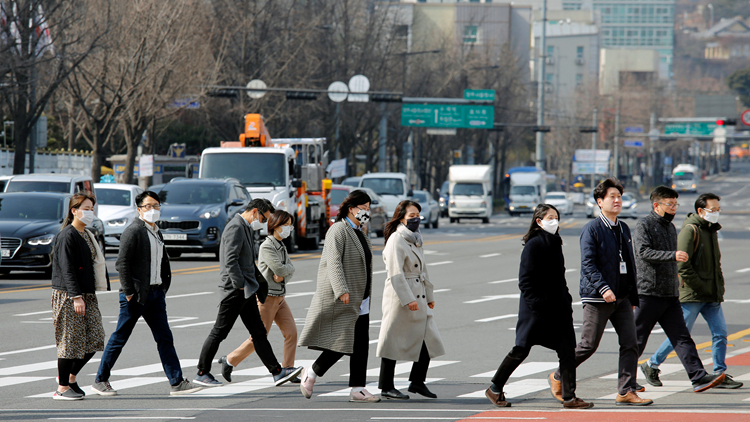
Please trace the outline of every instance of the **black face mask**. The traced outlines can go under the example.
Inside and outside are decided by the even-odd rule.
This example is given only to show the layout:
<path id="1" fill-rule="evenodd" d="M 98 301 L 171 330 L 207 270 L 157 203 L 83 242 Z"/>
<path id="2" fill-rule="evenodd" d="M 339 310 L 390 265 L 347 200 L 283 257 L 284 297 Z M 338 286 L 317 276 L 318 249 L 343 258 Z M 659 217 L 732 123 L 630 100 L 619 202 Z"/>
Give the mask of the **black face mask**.
<path id="1" fill-rule="evenodd" d="M 665 212 L 664 216 L 662 216 L 666 221 L 670 222 L 674 219 L 675 215 L 676 214 L 671 214 L 667 212 Z"/>
<path id="2" fill-rule="evenodd" d="M 413 218 L 405 220 L 407 221 L 406 227 L 413 232 L 416 232 L 419 228 L 421 220 L 420 217 L 415 217 Z"/>

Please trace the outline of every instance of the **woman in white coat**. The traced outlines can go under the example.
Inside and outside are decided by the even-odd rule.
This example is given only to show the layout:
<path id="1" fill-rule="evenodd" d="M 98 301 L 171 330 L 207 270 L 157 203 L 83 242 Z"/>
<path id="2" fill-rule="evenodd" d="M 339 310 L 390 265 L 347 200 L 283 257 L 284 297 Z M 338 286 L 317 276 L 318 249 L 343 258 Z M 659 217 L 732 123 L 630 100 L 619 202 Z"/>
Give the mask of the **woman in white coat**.
<path id="1" fill-rule="evenodd" d="M 385 226 L 385 247 L 383 254 L 388 277 L 385 283 L 382 306 L 383 314 L 376 355 L 382 359 L 379 381 L 381 396 L 390 399 L 406 400 L 410 397 L 396 389 L 394 385 L 394 373 L 397 360 L 413 361 L 408 391 L 430 398 L 438 398 L 425 386 L 425 381 L 430 359 L 445 354 L 444 347 L 433 316 L 434 301 L 433 288 L 426 271 L 421 235 L 419 231 L 421 206 L 416 202 L 407 200 L 401 202 L 394 211 L 392 220 Z"/>

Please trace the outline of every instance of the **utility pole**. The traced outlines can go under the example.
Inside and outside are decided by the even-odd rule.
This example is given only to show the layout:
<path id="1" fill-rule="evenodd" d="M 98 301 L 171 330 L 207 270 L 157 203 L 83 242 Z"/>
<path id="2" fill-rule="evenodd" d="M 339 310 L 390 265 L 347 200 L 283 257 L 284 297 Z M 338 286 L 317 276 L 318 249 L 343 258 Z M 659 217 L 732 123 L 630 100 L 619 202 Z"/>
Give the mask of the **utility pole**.
<path id="1" fill-rule="evenodd" d="M 597 130 L 592 133 L 592 145 L 593 167 L 591 179 L 591 186 L 592 192 L 595 187 L 596 175 L 596 156 Z M 593 113 L 593 127 L 597 129 L 597 108 L 594 108 Z"/>
<path id="2" fill-rule="evenodd" d="M 386 157 L 387 127 L 386 102 L 381 102 L 380 138 L 379 136 L 379 153 L 378 168 L 380 173 L 386 172 Z"/>
<path id="3" fill-rule="evenodd" d="M 649 153 L 647 159 L 648 159 L 647 168 L 651 173 L 651 177 L 648 177 L 649 181 L 647 188 L 648 192 L 654 184 L 655 173 L 654 169 L 655 161 L 653 156 L 654 154 L 654 141 L 650 136 L 649 149 Z M 651 112 L 650 123 L 650 130 L 655 129 L 656 123 L 656 114 Z"/>
<path id="4" fill-rule="evenodd" d="M 619 129 L 620 113 L 621 99 L 619 99 L 616 113 L 615 122 L 614 147 L 614 176 L 619 179 Z"/>
<path id="5" fill-rule="evenodd" d="M 538 105 L 537 126 L 544 126 L 544 108 L 545 76 L 546 54 L 546 34 L 547 12 L 547 0 L 544 0 L 542 8 L 542 25 L 538 58 L 539 69 L 538 80 Z M 536 167 L 543 170 L 545 169 L 544 136 L 544 132 L 538 131 L 536 134 L 536 152 L 535 150 Z"/>

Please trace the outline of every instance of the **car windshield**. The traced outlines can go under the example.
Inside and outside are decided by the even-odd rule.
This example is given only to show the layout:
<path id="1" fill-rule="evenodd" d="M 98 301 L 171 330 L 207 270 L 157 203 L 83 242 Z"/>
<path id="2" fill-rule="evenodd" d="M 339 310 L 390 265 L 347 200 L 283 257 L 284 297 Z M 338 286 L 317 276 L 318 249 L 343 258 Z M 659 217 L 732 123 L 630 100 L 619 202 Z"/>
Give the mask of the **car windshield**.
<path id="1" fill-rule="evenodd" d="M 216 184 L 186 183 L 178 183 L 174 184 L 168 184 L 163 187 L 159 193 L 160 201 L 163 204 L 215 204 L 224 203 L 226 198 L 224 185 Z"/>
<path id="2" fill-rule="evenodd" d="M 442 185 L 440 190 L 440 194 L 443 195 L 443 196 L 448 194 L 449 186 L 450 181 L 444 181 Z"/>
<path id="3" fill-rule="evenodd" d="M 534 195 L 536 194 L 536 190 L 534 186 L 513 186 L 511 189 L 510 194 L 513 195 Z"/>
<path id="4" fill-rule="evenodd" d="M 481 183 L 458 183 L 454 185 L 453 192 L 453 196 L 480 196 L 484 195 L 484 191 L 483 187 Z"/>
<path id="5" fill-rule="evenodd" d="M 128 190 L 102 188 L 98 188 L 96 191 L 96 197 L 97 201 L 100 205 L 123 206 L 131 206 L 131 192 Z"/>
<path id="6" fill-rule="evenodd" d="M 675 174 L 673 179 L 679 181 L 692 180 L 695 178 L 694 177 L 693 173 L 684 172 L 680 172 Z"/>
<path id="7" fill-rule="evenodd" d="M 0 198 L 0 220 L 40 220 L 61 221 L 63 213 L 62 214 L 63 198 L 45 198 L 22 196 L 6 196 Z"/>
<path id="8" fill-rule="evenodd" d="M 634 199 L 635 198 L 631 195 L 633 194 L 625 193 L 623 194 L 622 195 L 622 201 L 633 201 Z"/>
<path id="9" fill-rule="evenodd" d="M 347 178 L 342 181 L 341 184 L 344 185 L 355 187 L 359 186 L 360 178 L 356 177 L 352 177 L 354 178 Z"/>
<path id="10" fill-rule="evenodd" d="M 421 203 L 428 203 L 429 201 L 427 194 L 424 192 L 414 192 L 413 197 L 416 202 Z"/>
<path id="11" fill-rule="evenodd" d="M 547 199 L 566 199 L 565 194 L 557 193 L 551 193 L 547 194 Z"/>
<path id="12" fill-rule="evenodd" d="M 286 186 L 285 168 L 285 155 L 278 153 L 219 153 L 217 154 L 205 154 L 202 159 L 201 178 L 236 178 L 246 187 L 271 186 Z"/>
<path id="13" fill-rule="evenodd" d="M 348 195 L 349 191 L 341 189 L 332 189 L 331 192 L 330 198 L 330 202 L 331 204 L 340 205 Z"/>
<path id="14" fill-rule="evenodd" d="M 404 187 L 401 179 L 393 178 L 366 178 L 361 181 L 362 187 L 366 187 L 371 189 L 379 195 L 404 195 Z"/>
<path id="15" fill-rule="evenodd" d="M 47 192 L 70 193 L 70 183 L 66 182 L 36 181 L 25 181 L 11 180 L 8 184 L 6 192 Z"/>

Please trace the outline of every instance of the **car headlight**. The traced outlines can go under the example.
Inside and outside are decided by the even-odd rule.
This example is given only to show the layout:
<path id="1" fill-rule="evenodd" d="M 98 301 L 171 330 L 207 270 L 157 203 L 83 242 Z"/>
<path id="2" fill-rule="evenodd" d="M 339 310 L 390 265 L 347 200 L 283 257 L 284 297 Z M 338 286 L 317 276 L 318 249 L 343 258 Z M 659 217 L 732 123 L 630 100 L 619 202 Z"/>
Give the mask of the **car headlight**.
<path id="1" fill-rule="evenodd" d="M 674 189 L 678 186 L 676 184 L 672 184 L 672 188 Z"/>
<path id="2" fill-rule="evenodd" d="M 199 218 L 206 219 L 213 218 L 217 217 L 220 213 L 220 209 L 215 209 L 211 211 L 207 211 L 199 215 Z"/>
<path id="3" fill-rule="evenodd" d="M 696 184 L 692 184 L 692 188 L 696 188 Z"/>
<path id="4" fill-rule="evenodd" d="M 455 207 L 456 205 L 455 201 L 450 201 L 450 207 Z"/>
<path id="5" fill-rule="evenodd" d="M 107 226 L 119 227 L 124 226 L 127 224 L 128 220 L 127 218 L 122 218 L 120 219 L 111 220 L 107 221 Z"/>
<path id="6" fill-rule="evenodd" d="M 45 235 L 36 237 L 29 239 L 28 239 L 27 243 L 32 246 L 47 245 L 51 244 L 54 239 L 55 234 L 47 234 Z"/>
<path id="7" fill-rule="evenodd" d="M 286 200 L 280 200 L 275 206 L 275 208 L 280 209 L 281 209 L 285 208 Z"/>
<path id="8" fill-rule="evenodd" d="M 487 202 L 485 201 L 484 200 L 481 204 L 481 207 L 485 207 L 487 206 Z"/>

